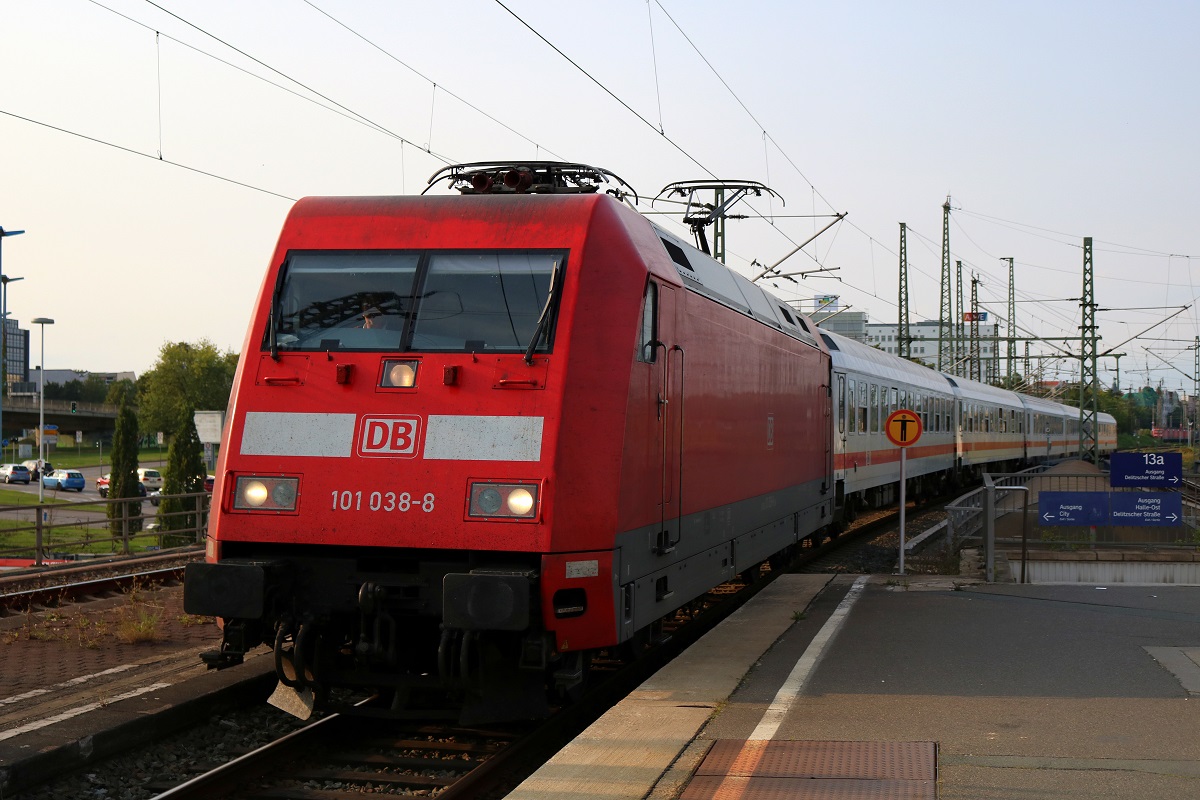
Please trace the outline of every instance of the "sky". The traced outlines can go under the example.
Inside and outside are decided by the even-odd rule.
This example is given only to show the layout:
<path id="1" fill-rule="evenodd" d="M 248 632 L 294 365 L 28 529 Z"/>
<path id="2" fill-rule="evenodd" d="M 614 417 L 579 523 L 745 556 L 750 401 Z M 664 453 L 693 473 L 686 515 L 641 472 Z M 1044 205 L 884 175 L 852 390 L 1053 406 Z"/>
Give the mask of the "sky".
<path id="1" fill-rule="evenodd" d="M 56 320 L 45 332 L 46 368 L 143 372 L 153 367 L 164 343 L 205 340 L 237 353 L 281 225 L 292 203 L 302 196 L 415 194 L 445 164 L 492 160 L 569 160 L 607 168 L 638 190 L 641 210 L 683 234 L 678 206 L 654 198 L 670 182 L 719 178 L 760 181 L 776 192 L 741 206 L 728 228 L 728 265 L 752 278 L 843 212 L 847 217 L 781 265 L 783 271 L 828 270 L 796 281 L 770 280 L 771 291 L 810 310 L 814 296 L 838 294 L 840 306 L 889 324 L 898 319 L 899 223 L 907 224 L 911 320 L 938 318 L 943 206 L 949 196 L 951 259 L 978 276 L 980 307 L 1007 324 L 1008 257 L 1015 259 L 1016 330 L 1023 336 L 1079 336 L 1084 236 L 1093 238 L 1099 350 L 1119 352 L 1122 389 L 1151 385 L 1193 394 L 1196 337 L 1200 334 L 1200 150 L 1197 146 L 1200 5 L 1193 2 L 861 2 L 666 0 L 440 0 L 436 3 L 399 0 L 0 0 L 0 228 L 27 231 L 0 243 L 3 274 L 24 279 L 9 286 L 8 312 L 27 328 L 36 316 Z M 1045 379 L 1078 377 L 1078 361 L 1044 359 Z M 1100 358 L 1100 379 L 1111 386 L 1116 360 Z M 1038 343 L 1031 352 L 1051 354 L 1079 343 Z"/>

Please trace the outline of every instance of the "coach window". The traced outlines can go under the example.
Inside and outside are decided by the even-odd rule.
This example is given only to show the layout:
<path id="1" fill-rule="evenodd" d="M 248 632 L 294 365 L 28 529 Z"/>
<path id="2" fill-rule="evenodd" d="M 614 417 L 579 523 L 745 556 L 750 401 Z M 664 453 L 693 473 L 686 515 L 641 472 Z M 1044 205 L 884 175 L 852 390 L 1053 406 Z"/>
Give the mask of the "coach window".
<path id="1" fill-rule="evenodd" d="M 856 381 L 854 379 L 847 379 L 847 429 L 849 433 L 857 433 L 857 413 Z"/>
<path id="2" fill-rule="evenodd" d="M 868 405 L 867 401 L 868 387 L 866 381 L 859 381 L 859 396 L 858 427 L 860 433 L 867 433 L 867 415 Z"/>
<path id="3" fill-rule="evenodd" d="M 844 435 L 846 432 L 846 414 L 847 410 L 846 395 L 846 379 L 844 375 L 838 373 L 837 378 L 837 401 L 839 433 Z"/>
<path id="4" fill-rule="evenodd" d="M 644 295 L 640 329 L 639 346 L 637 360 L 644 363 L 656 363 L 657 349 L 655 343 L 657 339 L 658 299 L 657 284 L 652 281 L 647 283 Z"/>
<path id="5" fill-rule="evenodd" d="M 879 429 L 879 385 L 871 383 L 869 391 L 869 433 L 877 433 Z"/>

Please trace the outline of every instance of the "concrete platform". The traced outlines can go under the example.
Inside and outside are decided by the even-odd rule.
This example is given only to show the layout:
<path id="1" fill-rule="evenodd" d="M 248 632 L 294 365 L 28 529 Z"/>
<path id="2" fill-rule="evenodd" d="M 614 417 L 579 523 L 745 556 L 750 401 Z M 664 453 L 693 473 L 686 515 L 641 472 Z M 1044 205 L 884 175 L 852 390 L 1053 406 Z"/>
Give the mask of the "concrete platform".
<path id="1" fill-rule="evenodd" d="M 912 797 L 1057 799 L 1070 797 L 1183 800 L 1200 794 L 1200 587 L 988 585 L 941 577 L 827 577 L 792 575 L 775 584 L 602 718 L 508 796 L 515 799 L 598 798 Z M 789 767 L 782 772 L 761 755 L 786 742 L 812 743 L 818 749 L 881 751 L 897 747 L 935 759 L 936 781 L 921 780 L 921 773 L 899 768 Z"/>
<path id="2" fill-rule="evenodd" d="M 0 697 L 0 797 L 20 796 L 23 790 L 127 749 L 160 739 L 219 709 L 262 703 L 276 683 L 272 658 L 251 657 L 244 666 L 222 671 L 208 671 L 199 661 L 200 647 L 161 654 L 147 654 L 142 660 L 80 675 L 58 683 L 46 683 L 38 689 Z"/>

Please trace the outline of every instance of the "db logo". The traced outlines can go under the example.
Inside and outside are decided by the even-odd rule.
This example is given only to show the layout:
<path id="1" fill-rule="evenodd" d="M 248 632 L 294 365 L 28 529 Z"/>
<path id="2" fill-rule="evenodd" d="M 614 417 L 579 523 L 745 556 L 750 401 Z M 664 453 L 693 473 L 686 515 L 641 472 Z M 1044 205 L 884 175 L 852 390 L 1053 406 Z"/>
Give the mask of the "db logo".
<path id="1" fill-rule="evenodd" d="M 417 455 L 421 426 L 421 418 L 414 416 L 363 417 L 358 443 L 358 454 L 367 457 L 393 457 L 412 458 Z"/>

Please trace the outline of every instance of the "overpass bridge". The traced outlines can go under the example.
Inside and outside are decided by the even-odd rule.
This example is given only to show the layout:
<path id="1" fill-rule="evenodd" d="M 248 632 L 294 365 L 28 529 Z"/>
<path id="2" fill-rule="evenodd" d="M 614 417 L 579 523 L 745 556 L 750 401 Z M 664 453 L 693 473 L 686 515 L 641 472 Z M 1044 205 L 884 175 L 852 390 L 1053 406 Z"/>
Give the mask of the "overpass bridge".
<path id="1" fill-rule="evenodd" d="M 102 403 L 90 403 L 75 401 L 77 410 L 72 414 L 70 408 L 72 401 L 46 399 L 44 417 L 46 425 L 57 425 L 61 436 L 73 440 L 75 430 L 83 431 L 85 436 L 110 432 L 114 429 L 119 410 L 119 406 Z M 2 399 L 4 438 L 10 439 L 25 430 L 37 430 L 39 417 L 39 401 L 37 397 L 19 396 L 9 396 Z"/>

